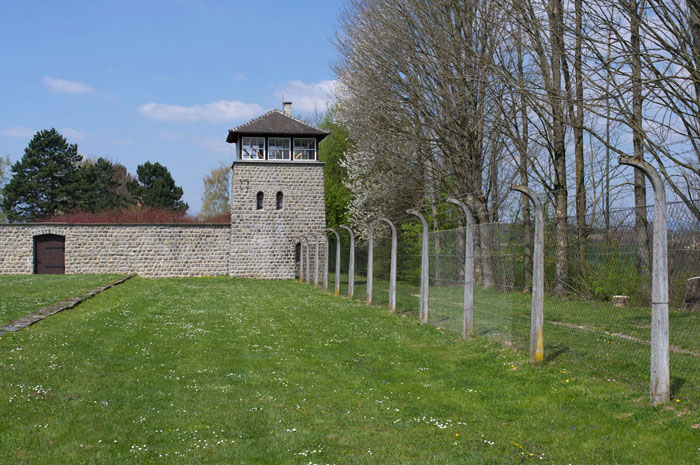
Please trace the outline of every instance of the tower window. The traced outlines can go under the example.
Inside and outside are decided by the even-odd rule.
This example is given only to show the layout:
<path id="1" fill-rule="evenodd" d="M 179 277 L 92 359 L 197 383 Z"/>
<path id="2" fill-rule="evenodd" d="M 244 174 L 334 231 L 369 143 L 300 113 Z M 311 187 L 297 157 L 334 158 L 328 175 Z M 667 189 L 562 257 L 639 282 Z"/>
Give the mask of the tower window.
<path id="1" fill-rule="evenodd" d="M 316 160 L 316 140 L 313 138 L 294 138 L 294 160 Z"/>
<path id="2" fill-rule="evenodd" d="M 291 151 L 289 138 L 276 138 L 270 137 L 269 141 L 268 160 L 289 160 Z"/>
<path id="3" fill-rule="evenodd" d="M 283 194 L 280 190 L 276 195 L 276 209 L 278 210 L 282 210 L 283 206 Z"/>
<path id="4" fill-rule="evenodd" d="M 241 158 L 244 160 L 256 160 L 265 159 L 265 137 L 242 137 L 241 144 Z"/>
<path id="5" fill-rule="evenodd" d="M 263 203 L 264 195 L 262 191 L 261 191 L 257 193 L 256 209 L 259 210 L 263 209 Z"/>

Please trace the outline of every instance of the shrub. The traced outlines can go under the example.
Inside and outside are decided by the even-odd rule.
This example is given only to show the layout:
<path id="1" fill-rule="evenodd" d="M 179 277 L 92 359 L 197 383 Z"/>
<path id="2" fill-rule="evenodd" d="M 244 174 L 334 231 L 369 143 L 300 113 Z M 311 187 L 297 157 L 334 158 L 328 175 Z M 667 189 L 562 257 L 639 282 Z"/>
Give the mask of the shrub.
<path id="1" fill-rule="evenodd" d="M 88 212 L 79 212 L 75 211 L 64 214 L 53 215 L 36 222 L 52 222 L 78 224 L 230 224 L 230 215 L 224 214 L 206 218 L 202 218 L 184 213 L 163 209 L 159 209 L 147 207 L 135 207 L 127 209 L 113 210 L 92 213 Z"/>

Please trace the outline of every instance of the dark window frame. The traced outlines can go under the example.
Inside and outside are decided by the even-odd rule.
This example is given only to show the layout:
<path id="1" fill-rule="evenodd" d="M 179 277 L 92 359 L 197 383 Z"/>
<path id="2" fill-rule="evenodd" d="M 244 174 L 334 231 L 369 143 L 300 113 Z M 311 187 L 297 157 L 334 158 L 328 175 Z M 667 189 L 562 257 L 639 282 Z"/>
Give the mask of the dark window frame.
<path id="1" fill-rule="evenodd" d="M 283 196 L 284 198 L 282 191 L 278 191 L 276 195 L 276 210 L 282 210 L 283 208 Z"/>

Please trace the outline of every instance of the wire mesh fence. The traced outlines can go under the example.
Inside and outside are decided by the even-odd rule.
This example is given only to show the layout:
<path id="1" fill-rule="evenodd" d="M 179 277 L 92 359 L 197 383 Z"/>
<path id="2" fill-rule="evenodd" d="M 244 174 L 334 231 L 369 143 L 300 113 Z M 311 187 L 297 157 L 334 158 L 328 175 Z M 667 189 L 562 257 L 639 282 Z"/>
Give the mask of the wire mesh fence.
<path id="1" fill-rule="evenodd" d="M 572 372 L 577 365 L 586 365 L 602 377 L 626 382 L 643 391 L 649 385 L 651 309 L 650 304 L 651 230 L 654 214 L 652 207 L 641 211 L 630 208 L 614 210 L 605 215 L 591 215 L 585 218 L 585 227 L 580 236 L 576 217 L 569 218 L 563 232 L 567 242 L 565 267 L 557 266 L 557 244 L 561 239 L 551 218 L 545 222 L 545 288 L 544 321 L 545 361 L 562 365 Z M 528 350 L 530 336 L 531 286 L 528 227 L 519 221 L 475 224 L 473 228 L 474 244 L 474 336 L 493 339 L 516 350 Z M 700 402 L 700 305 L 687 295 L 688 280 L 700 275 L 700 224 L 681 203 L 669 203 L 667 208 L 670 305 L 670 360 L 672 396 Z M 465 227 L 429 232 L 429 323 L 461 335 L 464 323 L 465 285 Z M 396 310 L 401 316 L 418 319 L 420 303 L 421 223 L 407 221 L 399 225 L 397 265 Z M 391 236 L 387 227 L 376 223 L 373 253 L 373 304 L 388 306 L 390 289 Z M 355 251 L 355 299 L 366 300 L 368 254 L 366 237 L 358 229 Z M 341 238 L 341 295 L 348 295 L 349 237 L 346 232 Z M 329 241 L 329 290 L 333 290 L 336 242 Z M 620 295 L 618 307 L 610 299 Z M 557 282 L 564 291 L 556 294 Z"/>

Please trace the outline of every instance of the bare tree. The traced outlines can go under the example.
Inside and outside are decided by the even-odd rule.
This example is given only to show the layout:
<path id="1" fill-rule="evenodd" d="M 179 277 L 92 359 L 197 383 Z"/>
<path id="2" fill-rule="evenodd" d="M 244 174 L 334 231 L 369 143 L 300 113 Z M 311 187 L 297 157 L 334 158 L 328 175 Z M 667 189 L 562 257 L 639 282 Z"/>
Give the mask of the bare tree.
<path id="1" fill-rule="evenodd" d="M 555 241 L 555 277 L 554 292 L 560 295 L 567 294 L 569 284 L 567 215 L 568 201 L 567 178 L 566 134 L 569 123 L 566 118 L 566 108 L 570 100 L 566 93 L 563 79 L 566 69 L 566 61 L 564 35 L 564 14 L 562 0 L 550 0 L 539 2 L 524 0 L 514 0 L 509 10 L 512 14 L 511 21 L 515 23 L 519 22 L 525 34 L 523 41 L 524 61 L 532 63 L 529 81 L 521 84 L 517 91 L 527 99 L 533 114 L 528 116 L 536 132 L 530 140 L 541 145 L 548 155 L 548 159 L 543 161 L 530 157 L 531 167 L 553 200 L 554 205 Z M 505 70 L 503 79 L 508 79 L 509 70 Z"/>
<path id="2" fill-rule="evenodd" d="M 469 2 L 461 0 L 446 0 L 434 3 L 417 0 L 351 0 L 349 10 L 342 15 L 342 29 L 336 42 L 343 58 L 336 68 L 341 86 L 340 110 L 353 138 L 358 142 L 358 151 L 368 156 L 388 141 L 401 142 L 387 152 L 372 157 L 375 162 L 391 158 L 403 164 L 401 171 L 411 170 L 410 179 L 421 179 L 426 200 L 434 205 L 439 198 L 437 191 L 465 199 L 476 213 L 482 247 L 481 269 L 485 287 L 494 284 L 490 260 L 491 230 L 487 225 L 496 219 L 505 185 L 497 182 L 512 174 L 504 163 L 502 134 L 494 129 L 501 124 L 497 100 L 502 89 L 492 79 L 492 63 L 503 29 L 499 26 L 504 14 L 495 1 Z M 397 166 L 393 163 L 377 163 L 374 169 Z M 413 148 L 405 153 L 395 149 L 406 145 Z"/>

